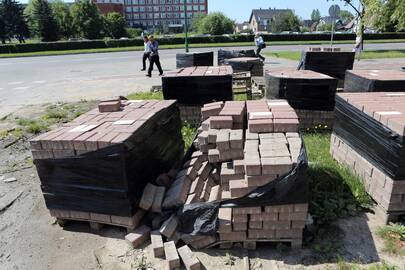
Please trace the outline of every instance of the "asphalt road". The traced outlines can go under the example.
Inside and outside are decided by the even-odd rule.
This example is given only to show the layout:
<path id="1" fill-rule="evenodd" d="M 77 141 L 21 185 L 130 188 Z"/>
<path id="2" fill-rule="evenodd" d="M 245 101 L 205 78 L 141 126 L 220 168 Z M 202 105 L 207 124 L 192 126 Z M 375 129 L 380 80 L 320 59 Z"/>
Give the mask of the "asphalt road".
<path id="1" fill-rule="evenodd" d="M 33 57 L 0 59 L 0 117 L 17 110 L 25 105 L 62 101 L 74 101 L 82 99 L 93 99 L 106 98 L 118 95 L 125 95 L 131 92 L 140 91 L 147 91 L 154 85 L 158 85 L 162 82 L 155 69 L 152 79 L 145 77 L 145 73 L 140 71 L 142 52 L 116 52 L 110 53 Z M 160 50 L 162 66 L 165 71 L 175 69 L 175 54 L 184 50 Z M 385 44 L 368 44 L 366 50 L 396 49 L 405 49 L 405 43 L 387 43 Z M 299 51 L 305 49 L 309 45 L 295 45 L 293 46 L 270 46 L 265 50 L 272 51 Z M 268 59 L 265 64 L 273 67 L 282 66 L 289 66 L 294 67 L 298 64 L 294 61 L 279 59 Z M 193 51 L 216 51 L 220 48 L 208 48 L 206 49 L 193 49 Z M 352 49 L 352 44 L 338 45 L 345 49 Z M 249 49 L 249 47 L 240 47 L 235 49 Z"/>

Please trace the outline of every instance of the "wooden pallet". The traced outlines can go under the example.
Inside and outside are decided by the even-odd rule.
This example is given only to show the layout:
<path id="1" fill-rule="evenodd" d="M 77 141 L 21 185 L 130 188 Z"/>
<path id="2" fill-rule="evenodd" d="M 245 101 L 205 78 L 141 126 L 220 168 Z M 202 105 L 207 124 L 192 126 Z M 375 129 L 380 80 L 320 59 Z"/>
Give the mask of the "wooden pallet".
<path id="1" fill-rule="evenodd" d="M 90 228 L 93 230 L 99 231 L 105 225 L 109 225 L 126 228 L 128 232 L 131 231 L 138 227 L 138 226 L 145 213 L 146 212 L 140 209 L 131 217 L 124 217 L 109 215 L 100 214 L 85 212 L 64 210 L 54 209 L 49 209 L 51 216 L 56 218 L 56 222 L 62 227 L 64 227 L 68 221 L 80 221 L 89 222 Z"/>
<path id="2" fill-rule="evenodd" d="M 237 242 L 227 241 L 219 241 L 214 243 L 207 247 L 208 248 L 218 247 L 228 249 L 228 248 L 232 248 L 233 245 L 240 243 L 244 246 L 249 246 L 249 243 L 253 243 L 255 244 L 260 242 L 261 243 L 286 243 L 290 244 L 291 248 L 294 249 L 301 249 L 302 247 L 302 238 L 293 238 L 295 239 L 290 238 L 286 239 L 248 239 L 244 241 Z"/>
<path id="3" fill-rule="evenodd" d="M 392 222 L 397 222 L 401 219 L 400 218 L 405 216 L 405 210 L 401 211 L 388 211 L 379 205 L 377 205 L 374 210 L 375 215 L 377 216 L 380 221 L 384 224 L 388 224 Z"/>

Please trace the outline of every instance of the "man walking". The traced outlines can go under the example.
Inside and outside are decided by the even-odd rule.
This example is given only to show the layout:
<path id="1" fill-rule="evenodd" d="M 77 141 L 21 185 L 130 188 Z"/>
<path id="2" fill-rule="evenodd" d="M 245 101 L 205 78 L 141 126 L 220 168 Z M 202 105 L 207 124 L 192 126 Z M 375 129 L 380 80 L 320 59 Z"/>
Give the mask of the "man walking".
<path id="1" fill-rule="evenodd" d="M 265 57 L 263 57 L 260 53 L 262 49 L 266 48 L 266 45 L 263 39 L 259 33 L 256 33 L 255 37 L 256 51 L 256 56 L 260 58 L 263 61 L 265 61 Z"/>
<path id="2" fill-rule="evenodd" d="M 157 67 L 159 71 L 159 75 L 161 76 L 163 75 L 163 71 L 161 66 L 160 61 L 158 50 L 158 42 L 155 40 L 153 35 L 152 35 L 150 36 L 149 37 L 149 44 L 148 42 L 150 52 L 149 61 L 150 62 L 148 72 L 149 73 L 145 76 L 151 77 L 154 64 L 156 64 Z"/>
<path id="3" fill-rule="evenodd" d="M 149 40 L 147 36 L 146 35 L 143 37 L 144 41 L 144 52 L 142 60 L 143 68 L 142 67 L 141 71 L 145 71 L 146 69 L 146 60 L 149 59 L 150 55 Z"/>

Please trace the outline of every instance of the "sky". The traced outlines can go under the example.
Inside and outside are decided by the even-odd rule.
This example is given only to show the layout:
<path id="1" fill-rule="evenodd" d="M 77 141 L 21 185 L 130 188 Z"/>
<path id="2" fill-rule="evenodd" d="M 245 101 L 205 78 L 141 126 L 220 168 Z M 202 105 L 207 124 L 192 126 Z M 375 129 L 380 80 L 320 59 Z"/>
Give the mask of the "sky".
<path id="1" fill-rule="evenodd" d="M 339 4 L 342 9 L 346 9 L 353 13 L 354 13 L 350 6 L 345 6 L 343 2 L 338 0 L 334 1 L 320 0 L 208 0 L 208 8 L 209 12 L 220 11 L 224 13 L 229 17 L 239 22 L 248 21 L 252 9 L 265 8 L 280 8 L 278 9 L 286 8 L 293 9 L 297 15 L 304 19 L 310 19 L 310 16 L 313 9 L 319 9 L 322 16 L 327 16 L 329 7 L 334 4 Z"/>
<path id="2" fill-rule="evenodd" d="M 324 0 L 208 0 L 208 8 L 209 12 L 219 11 L 225 13 L 229 17 L 238 22 L 248 21 L 252 9 L 265 8 L 277 8 L 282 9 L 286 8 L 293 9 L 297 15 L 304 19 L 310 19 L 310 16 L 313 9 L 319 9 L 322 16 L 327 16 L 329 7 L 334 4 L 340 5 L 342 9 L 346 9 L 354 13 L 350 6 L 345 6 L 343 1 L 339 0 L 332 1 Z M 20 0 L 21 3 L 27 3 L 29 0 Z M 63 0 L 66 2 L 72 2 L 75 0 Z"/>

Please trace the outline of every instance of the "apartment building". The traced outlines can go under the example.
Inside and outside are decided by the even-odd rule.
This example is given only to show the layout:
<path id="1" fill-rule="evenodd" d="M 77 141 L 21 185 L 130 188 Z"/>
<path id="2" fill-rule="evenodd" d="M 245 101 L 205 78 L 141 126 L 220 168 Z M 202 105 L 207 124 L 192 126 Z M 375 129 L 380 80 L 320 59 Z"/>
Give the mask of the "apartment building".
<path id="1" fill-rule="evenodd" d="M 169 28 L 183 27 L 185 21 L 184 8 L 184 4 L 183 0 L 93 0 L 99 5 L 106 3 L 118 4 L 123 4 L 125 16 L 128 26 L 133 27 L 140 27 L 148 29 L 159 28 Z M 208 0 L 186 0 L 186 10 L 187 18 L 190 20 L 199 14 L 207 14 L 208 10 Z"/>

